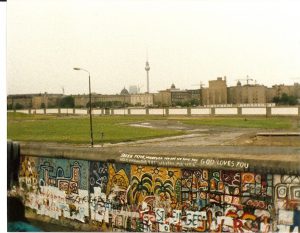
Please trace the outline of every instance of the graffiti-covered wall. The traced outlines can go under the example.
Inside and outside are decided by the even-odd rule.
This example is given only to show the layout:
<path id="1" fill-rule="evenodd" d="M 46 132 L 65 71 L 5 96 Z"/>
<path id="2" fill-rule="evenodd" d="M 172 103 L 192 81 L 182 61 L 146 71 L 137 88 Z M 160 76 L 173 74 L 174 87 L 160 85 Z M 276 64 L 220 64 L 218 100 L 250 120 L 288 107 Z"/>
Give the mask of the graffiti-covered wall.
<path id="1" fill-rule="evenodd" d="M 251 172 L 229 170 L 200 168 L 180 168 L 138 165 L 127 163 L 103 162 L 39 157 L 21 156 L 19 175 L 19 183 L 26 206 L 36 211 L 37 215 L 44 215 L 58 220 L 65 219 L 91 224 L 98 224 L 102 230 L 112 231 L 165 232 L 195 231 L 202 232 L 263 232 L 296 230 L 299 226 L 300 190 L 300 176 L 292 176 L 281 174 L 259 174 Z"/>

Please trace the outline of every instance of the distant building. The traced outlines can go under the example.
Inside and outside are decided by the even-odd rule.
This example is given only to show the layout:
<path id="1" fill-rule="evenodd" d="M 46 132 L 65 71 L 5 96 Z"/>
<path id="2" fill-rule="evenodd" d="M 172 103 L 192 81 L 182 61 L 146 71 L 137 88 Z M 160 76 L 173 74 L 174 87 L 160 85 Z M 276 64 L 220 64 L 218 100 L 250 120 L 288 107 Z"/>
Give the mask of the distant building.
<path id="1" fill-rule="evenodd" d="M 191 99 L 191 93 L 186 90 L 173 90 L 175 91 L 171 91 L 171 104 L 174 106 L 186 103 L 190 101 Z"/>
<path id="2" fill-rule="evenodd" d="M 167 90 L 163 90 L 159 91 L 160 92 L 154 94 L 154 105 L 161 106 L 170 106 L 171 104 L 171 92 Z"/>
<path id="3" fill-rule="evenodd" d="M 300 99 L 300 84 L 298 83 L 294 83 L 294 85 L 288 85 L 288 86 L 283 84 L 277 85 L 273 85 L 272 88 L 267 88 L 267 100 L 270 102 L 272 102 L 274 97 L 281 97 L 283 93 L 287 94 L 288 95 L 298 97 L 296 98 Z"/>
<path id="4" fill-rule="evenodd" d="M 154 95 L 150 93 L 142 93 L 138 94 L 134 94 L 130 95 L 130 103 L 131 105 L 144 106 L 152 106 L 154 102 L 153 103 L 154 98 Z"/>
<path id="5" fill-rule="evenodd" d="M 226 78 L 219 77 L 215 80 L 210 80 L 208 88 L 202 88 L 191 90 L 181 90 L 172 83 L 171 87 L 165 90 L 161 90 L 157 93 L 134 93 L 139 89 L 135 86 L 131 86 L 128 90 L 124 87 L 119 94 L 111 95 L 113 94 L 105 95 L 92 93 L 92 103 L 97 107 L 109 107 L 138 106 L 154 106 L 198 105 L 217 105 L 232 104 L 236 105 L 243 104 L 264 104 L 273 102 L 274 97 L 281 97 L 284 93 L 290 96 L 294 96 L 298 99 L 298 103 L 300 103 L 300 84 L 296 83 L 293 85 L 275 85 L 270 88 L 263 85 L 253 84 L 242 85 L 240 81 L 238 81 L 236 86 L 227 87 Z M 34 94 L 10 95 L 7 96 L 7 107 L 11 109 L 30 108 L 38 109 L 39 108 L 47 108 L 58 107 L 61 100 L 64 96 L 63 94 L 50 94 L 46 93 Z M 75 107 L 82 107 L 86 108 L 89 101 L 89 95 L 73 95 Z"/>
<path id="6" fill-rule="evenodd" d="M 46 92 L 42 94 L 32 94 L 8 95 L 7 98 L 7 105 L 11 106 L 12 109 L 19 108 L 27 108 L 25 109 L 32 108 L 36 109 L 41 108 L 50 108 L 58 106 L 60 99 L 63 98 L 63 94 L 49 94 Z"/>
<path id="7" fill-rule="evenodd" d="M 267 103 L 266 92 L 267 88 L 265 87 L 266 86 L 254 84 L 256 85 L 249 85 L 249 84 L 242 86 L 240 82 L 241 81 L 238 81 L 237 86 L 229 87 L 228 88 L 228 103 L 233 104 L 250 104 Z"/>
<path id="8" fill-rule="evenodd" d="M 129 92 L 125 87 L 121 90 L 120 95 L 129 95 Z"/>
<path id="9" fill-rule="evenodd" d="M 128 90 L 125 88 L 123 88 L 119 95 L 108 95 L 96 94 L 92 94 L 91 98 L 92 100 L 92 104 L 97 105 L 97 104 L 100 105 L 100 103 L 111 103 L 114 105 L 119 105 L 119 106 L 127 104 L 127 105 L 130 104 L 130 96 Z M 74 101 L 75 107 L 83 107 L 85 108 L 89 102 L 89 95 L 75 95 L 74 97 Z"/>
<path id="10" fill-rule="evenodd" d="M 200 91 L 202 91 L 202 101 L 203 105 L 212 105 L 223 104 L 227 104 L 227 89 L 226 78 L 225 76 L 223 80 L 222 77 L 218 77 L 217 80 L 213 80 L 209 81 L 209 86 L 208 88 L 204 88 Z"/>
<path id="11" fill-rule="evenodd" d="M 131 85 L 133 86 L 129 86 L 129 94 L 138 94 L 139 92 L 138 87 L 135 85 Z"/>
<path id="12" fill-rule="evenodd" d="M 7 105 L 10 107 L 8 108 L 15 109 L 16 107 L 25 108 L 32 108 L 32 100 L 33 94 L 21 94 L 17 95 L 8 95 L 7 98 Z"/>
<path id="13" fill-rule="evenodd" d="M 159 91 L 159 93 L 155 94 L 154 95 L 154 103 L 155 105 L 164 106 L 174 106 L 189 102 L 190 102 L 195 93 L 191 90 L 181 90 L 177 88 L 176 88 L 174 84 L 173 83 L 169 89 Z M 199 93 L 197 93 L 197 100 L 199 97 Z"/>

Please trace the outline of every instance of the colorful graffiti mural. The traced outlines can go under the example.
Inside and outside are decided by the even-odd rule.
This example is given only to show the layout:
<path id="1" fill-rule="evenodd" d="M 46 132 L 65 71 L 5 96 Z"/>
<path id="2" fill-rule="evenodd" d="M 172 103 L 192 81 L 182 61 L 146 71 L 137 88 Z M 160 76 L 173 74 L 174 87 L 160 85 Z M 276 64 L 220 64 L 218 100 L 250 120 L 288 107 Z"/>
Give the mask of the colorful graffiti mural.
<path id="1" fill-rule="evenodd" d="M 111 163 L 92 161 L 40 158 L 22 156 L 19 181 L 20 185 L 25 191 L 25 205 L 35 210 L 39 214 L 49 216 L 56 219 L 67 218 L 98 225 L 101 230 L 114 231 L 161 232 L 179 232 L 186 231 L 209 232 L 266 232 L 299 229 L 300 187 L 300 176 L 294 176 L 267 174 L 261 174 L 228 170 L 199 168 L 179 168 Z"/>
<path id="2" fill-rule="evenodd" d="M 89 215 L 88 208 L 88 193 L 87 188 L 88 168 L 87 170 L 88 162 L 86 161 L 64 160 L 58 159 L 38 158 L 30 157 L 22 157 L 19 179 L 20 186 L 25 190 L 25 205 L 35 210 L 39 214 L 48 216 L 57 219 L 62 216 L 66 218 L 74 219 L 85 222 Z"/>
<path id="3" fill-rule="evenodd" d="M 293 232 L 297 226 L 300 232 L 300 176 L 280 175 L 274 175 L 274 187 L 275 193 L 274 198 L 276 213 L 278 213 L 278 220 L 276 223 L 276 228 L 281 231 Z"/>

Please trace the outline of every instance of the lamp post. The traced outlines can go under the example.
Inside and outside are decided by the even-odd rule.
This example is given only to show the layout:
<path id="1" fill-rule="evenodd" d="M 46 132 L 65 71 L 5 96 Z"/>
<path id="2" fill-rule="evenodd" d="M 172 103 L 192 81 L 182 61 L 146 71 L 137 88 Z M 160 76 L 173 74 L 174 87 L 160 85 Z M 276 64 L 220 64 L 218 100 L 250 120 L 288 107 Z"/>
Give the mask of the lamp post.
<path id="1" fill-rule="evenodd" d="M 72 69 L 77 70 L 81 70 L 87 72 L 89 75 L 89 107 L 90 123 L 90 132 L 91 142 L 91 146 L 92 148 L 94 143 L 93 140 L 93 135 L 92 120 L 92 108 L 91 93 L 91 87 L 90 76 L 90 72 L 87 70 L 80 68 L 77 67 Z"/>

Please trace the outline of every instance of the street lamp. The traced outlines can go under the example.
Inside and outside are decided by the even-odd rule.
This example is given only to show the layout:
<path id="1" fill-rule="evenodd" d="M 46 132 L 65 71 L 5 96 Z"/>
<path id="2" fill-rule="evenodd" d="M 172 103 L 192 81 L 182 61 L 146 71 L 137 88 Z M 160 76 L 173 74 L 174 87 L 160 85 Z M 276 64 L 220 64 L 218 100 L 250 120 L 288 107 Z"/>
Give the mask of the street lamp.
<path id="1" fill-rule="evenodd" d="M 90 132 L 91 142 L 91 146 L 92 148 L 94 143 L 93 140 L 93 135 L 92 120 L 92 108 L 91 93 L 91 87 L 90 76 L 90 72 L 87 70 L 80 68 L 76 67 L 72 69 L 79 71 L 77 70 L 81 70 L 87 72 L 89 75 L 89 107 L 90 123 Z"/>

